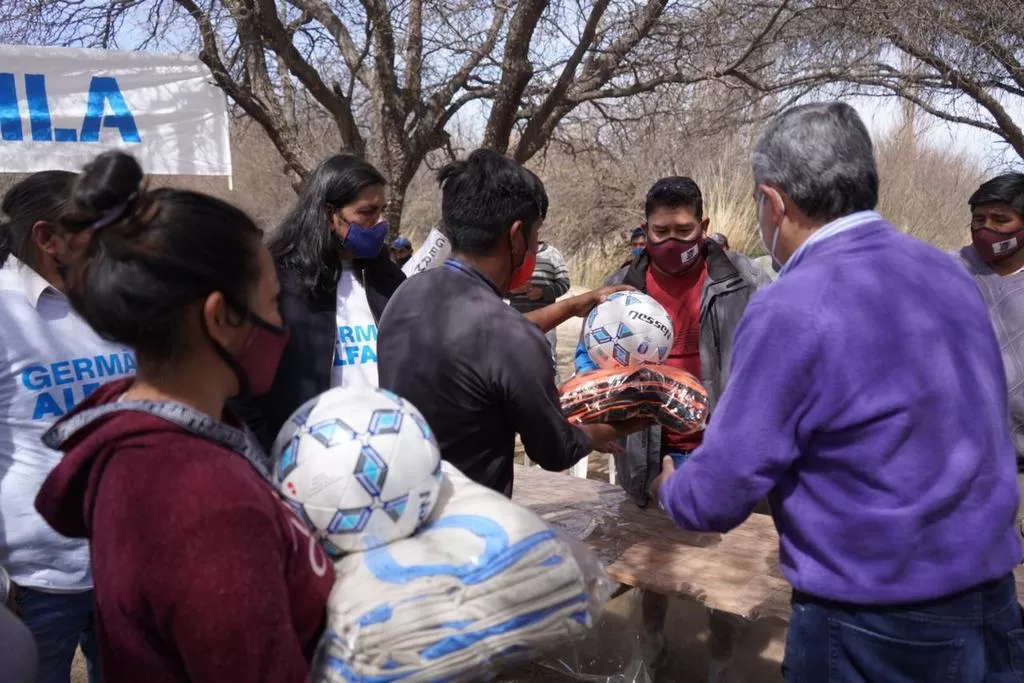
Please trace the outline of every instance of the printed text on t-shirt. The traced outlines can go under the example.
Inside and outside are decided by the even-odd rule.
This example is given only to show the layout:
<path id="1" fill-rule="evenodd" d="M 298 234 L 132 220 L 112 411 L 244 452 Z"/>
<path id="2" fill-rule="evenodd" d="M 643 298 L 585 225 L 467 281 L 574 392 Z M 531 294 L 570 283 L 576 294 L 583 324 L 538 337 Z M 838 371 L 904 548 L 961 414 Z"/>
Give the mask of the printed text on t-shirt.
<path id="1" fill-rule="evenodd" d="M 374 323 L 366 325 L 339 326 L 334 361 L 334 366 L 346 366 L 370 363 L 376 364 L 378 361 L 376 351 L 377 327 Z"/>
<path id="2" fill-rule="evenodd" d="M 32 416 L 32 420 L 49 420 L 62 417 L 103 384 L 117 378 L 134 374 L 137 368 L 134 354 L 127 352 L 74 358 L 46 364 L 34 364 L 23 369 L 18 375 L 23 388 L 36 395 Z"/>

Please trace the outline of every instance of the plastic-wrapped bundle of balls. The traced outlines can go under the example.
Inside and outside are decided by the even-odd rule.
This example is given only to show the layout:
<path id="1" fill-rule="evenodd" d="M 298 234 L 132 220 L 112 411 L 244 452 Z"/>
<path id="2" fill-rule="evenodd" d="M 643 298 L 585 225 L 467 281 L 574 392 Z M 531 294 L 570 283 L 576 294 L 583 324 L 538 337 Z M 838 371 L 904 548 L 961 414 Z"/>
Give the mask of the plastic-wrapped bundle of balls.
<path id="1" fill-rule="evenodd" d="M 385 390 L 336 388 L 303 405 L 284 426 L 274 446 L 273 479 L 282 497 L 335 559 L 336 582 L 328 602 L 327 625 L 312 673 L 312 683 L 415 681 L 476 681 L 489 679 L 504 665 L 534 657 L 537 652 L 586 633 L 613 589 L 598 559 L 588 550 L 562 537 L 531 511 L 469 480 L 456 469 L 441 462 L 436 440 L 421 413 L 407 401 Z"/>

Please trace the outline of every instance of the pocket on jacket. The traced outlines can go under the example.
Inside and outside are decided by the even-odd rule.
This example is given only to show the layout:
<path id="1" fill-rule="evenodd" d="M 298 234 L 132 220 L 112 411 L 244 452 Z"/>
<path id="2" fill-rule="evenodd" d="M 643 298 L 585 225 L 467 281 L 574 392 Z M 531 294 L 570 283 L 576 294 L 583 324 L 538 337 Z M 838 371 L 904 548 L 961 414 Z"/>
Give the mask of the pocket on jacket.
<path id="1" fill-rule="evenodd" d="M 918 641 L 891 637 L 833 618 L 829 618 L 829 683 L 953 683 L 957 680 L 964 658 L 964 639 L 952 639 L 941 641 Z"/>

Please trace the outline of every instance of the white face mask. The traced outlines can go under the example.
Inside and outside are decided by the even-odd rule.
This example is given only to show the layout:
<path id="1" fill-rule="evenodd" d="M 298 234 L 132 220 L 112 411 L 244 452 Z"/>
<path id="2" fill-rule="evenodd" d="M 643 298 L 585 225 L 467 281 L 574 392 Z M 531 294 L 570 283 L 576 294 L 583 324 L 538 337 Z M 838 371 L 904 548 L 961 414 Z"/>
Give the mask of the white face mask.
<path id="1" fill-rule="evenodd" d="M 764 248 L 770 256 L 774 267 L 777 272 L 782 266 L 782 264 L 776 255 L 777 244 L 781 230 L 781 226 L 775 226 L 770 248 L 765 238 L 764 232 L 761 228 L 761 215 L 766 199 L 766 195 L 761 192 L 758 202 L 756 214 L 756 218 L 758 222 L 759 234 Z"/>

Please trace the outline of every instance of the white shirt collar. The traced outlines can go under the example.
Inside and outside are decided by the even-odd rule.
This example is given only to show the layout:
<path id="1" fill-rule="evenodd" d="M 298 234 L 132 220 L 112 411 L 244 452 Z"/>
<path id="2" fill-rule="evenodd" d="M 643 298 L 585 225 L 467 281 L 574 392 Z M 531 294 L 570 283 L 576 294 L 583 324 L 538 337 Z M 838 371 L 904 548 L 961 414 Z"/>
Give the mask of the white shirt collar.
<path id="1" fill-rule="evenodd" d="M 33 308 L 37 308 L 40 299 L 44 293 L 61 295 L 61 293 L 31 267 L 17 259 L 14 255 L 10 253 L 0 270 L 0 291 L 5 291 L 19 293 L 26 297 Z"/>

